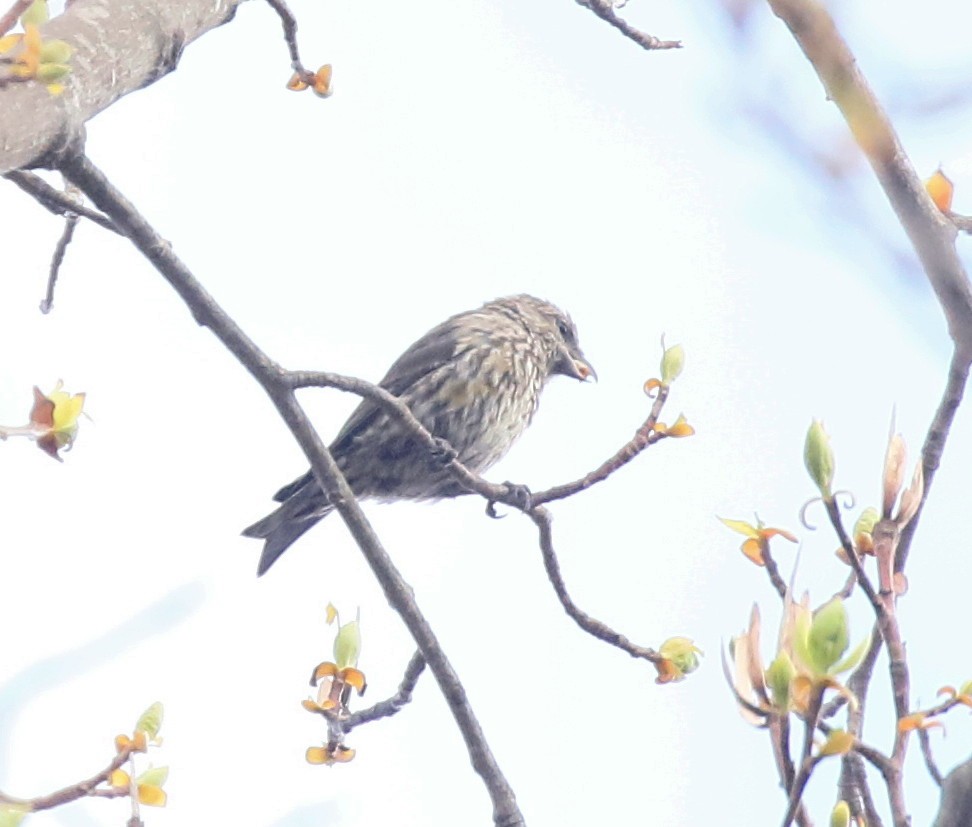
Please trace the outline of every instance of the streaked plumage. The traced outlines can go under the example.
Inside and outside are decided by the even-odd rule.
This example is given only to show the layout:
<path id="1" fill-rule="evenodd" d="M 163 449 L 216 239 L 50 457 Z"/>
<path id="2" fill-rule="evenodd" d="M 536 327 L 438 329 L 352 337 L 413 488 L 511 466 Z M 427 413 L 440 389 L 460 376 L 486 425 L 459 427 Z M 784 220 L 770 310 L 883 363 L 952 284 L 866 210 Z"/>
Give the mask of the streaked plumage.
<path id="1" fill-rule="evenodd" d="M 569 317 L 553 305 L 525 294 L 494 300 L 477 309 L 453 316 L 427 333 L 404 352 L 379 385 L 402 399 L 429 431 L 452 444 L 460 461 L 473 471 L 482 472 L 501 459 L 531 421 L 548 377 L 559 373 L 581 380 L 596 375 L 578 345 L 576 330 Z M 356 495 L 362 498 L 423 500 L 457 496 L 465 492 L 442 465 L 429 456 L 391 415 L 364 399 L 347 421 L 329 448 Z M 244 536 L 266 539 L 257 572 L 262 575 L 294 541 L 333 509 L 310 471 L 276 493 L 274 498 L 281 505 L 269 515 L 243 531 Z"/>

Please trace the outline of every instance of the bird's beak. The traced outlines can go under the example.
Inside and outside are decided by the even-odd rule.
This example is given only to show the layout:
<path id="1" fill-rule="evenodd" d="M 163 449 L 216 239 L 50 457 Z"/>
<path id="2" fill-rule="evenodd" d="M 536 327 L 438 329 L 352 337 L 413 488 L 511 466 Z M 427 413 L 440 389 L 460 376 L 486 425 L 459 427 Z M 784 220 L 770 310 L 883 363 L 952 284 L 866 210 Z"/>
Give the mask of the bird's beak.
<path id="1" fill-rule="evenodd" d="M 563 374 L 581 381 L 592 379 L 597 382 L 597 375 L 595 370 L 579 350 L 572 352 L 564 348 L 553 372 Z"/>
<path id="2" fill-rule="evenodd" d="M 574 377 L 584 382 L 591 378 L 596 384 L 597 380 L 597 375 L 595 370 L 585 358 L 578 358 L 574 357 L 571 361 L 575 372 Z"/>

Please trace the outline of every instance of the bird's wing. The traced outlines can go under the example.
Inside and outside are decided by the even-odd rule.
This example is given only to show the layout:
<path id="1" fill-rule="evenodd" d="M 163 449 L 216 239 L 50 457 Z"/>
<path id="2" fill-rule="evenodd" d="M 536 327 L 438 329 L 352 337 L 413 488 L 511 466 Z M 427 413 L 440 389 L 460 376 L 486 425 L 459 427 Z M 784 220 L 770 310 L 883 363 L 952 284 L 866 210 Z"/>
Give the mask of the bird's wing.
<path id="1" fill-rule="evenodd" d="M 407 349 L 391 367 L 378 385 L 393 395 L 407 398 L 411 390 L 420 384 L 422 380 L 456 358 L 460 351 L 467 349 L 473 344 L 461 342 L 457 335 L 458 317 L 454 317 L 432 329 Z M 365 431 L 380 413 L 380 409 L 371 401 L 365 398 L 353 412 L 330 447 L 332 452 L 339 455 L 349 448 L 355 437 Z"/>
<path id="2" fill-rule="evenodd" d="M 407 349 L 391 367 L 378 386 L 397 396 L 404 396 L 424 377 L 432 373 L 455 358 L 459 350 L 464 349 L 457 336 L 458 317 L 454 317 L 432 329 Z M 331 453 L 339 458 L 346 453 L 357 436 L 367 430 L 382 410 L 370 400 L 364 399 L 355 409 L 330 446 Z M 275 501 L 283 503 L 309 485 L 316 485 L 312 471 L 308 472 L 280 489 L 274 496 Z"/>

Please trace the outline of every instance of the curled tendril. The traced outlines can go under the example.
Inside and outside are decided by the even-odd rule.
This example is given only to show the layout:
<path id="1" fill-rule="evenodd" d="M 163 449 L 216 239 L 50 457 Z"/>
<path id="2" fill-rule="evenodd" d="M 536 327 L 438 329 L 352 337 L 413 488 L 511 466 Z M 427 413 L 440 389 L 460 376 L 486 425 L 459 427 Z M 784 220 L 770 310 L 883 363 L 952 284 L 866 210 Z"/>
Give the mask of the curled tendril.
<path id="1" fill-rule="evenodd" d="M 846 510 L 851 510 L 857 505 L 853 493 L 849 490 L 838 490 L 833 493 L 833 498 L 839 507 Z M 843 501 L 839 500 L 843 497 Z"/>
<path id="2" fill-rule="evenodd" d="M 817 503 L 823 503 L 823 497 L 815 497 L 804 503 L 799 512 L 799 520 L 802 526 L 809 531 L 815 531 L 817 527 L 814 525 L 809 523 L 807 519 L 807 512 L 810 506 Z"/>
<path id="3" fill-rule="evenodd" d="M 853 493 L 848 490 L 838 490 L 832 494 L 831 500 L 836 503 L 838 507 L 846 510 L 850 510 L 854 508 L 856 504 Z M 824 497 L 816 497 L 807 501 L 801 508 L 799 514 L 799 520 L 803 527 L 810 531 L 816 530 L 816 526 L 809 523 L 806 516 L 809 507 L 817 503 L 825 503 Z"/>

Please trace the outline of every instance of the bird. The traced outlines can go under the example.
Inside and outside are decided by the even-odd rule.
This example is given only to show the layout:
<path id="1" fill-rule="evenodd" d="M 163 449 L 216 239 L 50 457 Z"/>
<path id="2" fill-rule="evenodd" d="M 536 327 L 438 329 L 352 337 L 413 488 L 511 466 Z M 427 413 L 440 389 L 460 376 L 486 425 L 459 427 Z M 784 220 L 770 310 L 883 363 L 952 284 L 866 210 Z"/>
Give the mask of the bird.
<path id="1" fill-rule="evenodd" d="M 548 378 L 560 374 L 581 381 L 598 378 L 579 345 L 577 330 L 570 316 L 549 302 L 523 293 L 490 301 L 476 309 L 454 315 L 430 330 L 402 353 L 378 385 L 402 400 L 432 435 L 448 443 L 460 463 L 480 474 L 502 458 L 531 422 Z M 328 448 L 356 497 L 383 501 L 447 499 L 469 493 L 453 477 L 444 463 L 419 444 L 399 420 L 369 399 L 362 400 Z M 276 510 L 243 530 L 243 536 L 265 540 L 257 572 L 261 577 L 293 543 L 334 508 L 310 471 L 275 493 Z"/>

